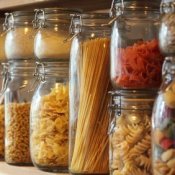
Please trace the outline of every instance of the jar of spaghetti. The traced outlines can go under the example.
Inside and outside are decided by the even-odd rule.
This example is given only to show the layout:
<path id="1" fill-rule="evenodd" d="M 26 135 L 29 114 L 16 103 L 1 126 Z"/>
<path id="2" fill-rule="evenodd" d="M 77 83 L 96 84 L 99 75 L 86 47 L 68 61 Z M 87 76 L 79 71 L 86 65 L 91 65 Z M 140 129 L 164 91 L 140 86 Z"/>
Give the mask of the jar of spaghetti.
<path id="1" fill-rule="evenodd" d="M 108 26 L 109 20 L 108 14 L 90 14 L 74 15 L 71 28 L 74 33 L 71 50 L 70 83 L 70 129 L 69 127 L 70 136 L 69 169 L 72 174 L 109 174 L 108 155 L 108 133 L 107 135 L 109 118 L 108 113 L 108 92 L 110 89 L 109 66 L 110 60 L 109 56 L 110 48 L 110 27 Z"/>
<path id="2" fill-rule="evenodd" d="M 69 59 L 70 55 L 69 56 L 70 48 L 69 31 L 69 27 L 71 18 L 70 14 L 74 13 L 78 12 L 77 11 L 69 9 L 51 8 L 47 8 L 43 9 L 37 10 L 36 11 L 35 27 L 39 28 L 35 36 L 34 49 L 35 54 L 38 59 Z"/>
<path id="3" fill-rule="evenodd" d="M 26 59 L 24 60 L 30 59 L 34 59 L 34 40 L 35 30 L 33 29 L 33 25 L 32 21 L 34 18 L 34 12 L 32 11 L 17 11 L 15 12 L 9 13 L 5 13 L 6 17 L 6 19 L 4 24 L 5 30 L 6 28 L 5 47 L 5 52 L 7 59 L 11 60 L 12 59 Z"/>
<path id="4" fill-rule="evenodd" d="M 175 162 L 175 78 L 174 80 L 175 74 L 175 58 L 171 56 L 171 64 L 167 64 L 167 68 L 168 68 L 166 73 L 164 76 L 164 80 L 155 103 L 153 112 L 152 117 L 152 148 L 153 148 L 152 152 L 153 162 L 152 160 L 153 170 L 154 174 L 167 175 L 167 174 L 171 175 L 175 175 L 175 168 L 174 170 Z"/>
<path id="5" fill-rule="evenodd" d="M 69 84 L 68 78 L 69 68 L 69 64 L 68 60 L 56 60 L 58 61 L 41 62 L 37 64 L 37 73 L 38 77 L 41 81 L 33 96 L 31 107 L 30 140 L 31 157 L 34 165 L 41 170 L 49 172 L 59 172 L 61 173 L 68 172 L 68 132 L 69 110 L 69 92 L 68 88 Z"/>
<path id="6" fill-rule="evenodd" d="M 138 0 L 115 0 L 113 6 L 113 12 L 114 20 L 112 33 L 111 38 L 111 68 L 110 72 L 112 84 L 114 89 L 156 89 L 160 86 L 161 80 L 161 70 L 163 61 L 163 57 L 160 52 L 158 45 L 158 41 L 157 36 L 159 25 L 159 8 L 160 0 L 153 0 L 155 1 L 146 0 L 142 1 Z"/>
<path id="7" fill-rule="evenodd" d="M 5 159 L 6 163 L 13 165 L 19 165 L 23 166 L 32 164 L 31 162 L 29 144 L 29 121 L 30 109 L 31 99 L 33 95 L 33 89 L 32 87 L 35 81 L 33 74 L 35 70 L 35 62 L 31 60 L 22 60 L 17 62 L 11 61 L 9 62 L 8 73 L 7 71 L 4 77 L 4 85 L 3 89 L 5 98 Z"/>
<path id="8" fill-rule="evenodd" d="M 110 144 L 110 175 L 130 175 L 152 174 L 151 163 L 151 117 L 153 104 L 155 97 L 156 93 L 153 91 L 141 91 L 123 90 L 119 90 L 111 93 L 112 97 L 111 98 L 110 112 L 111 116 L 111 123 L 109 128 Z"/>
<path id="9" fill-rule="evenodd" d="M 162 16 L 160 28 L 159 35 L 159 39 L 161 51 L 166 55 L 169 56 L 175 55 L 175 19 L 175 0 L 162 0 L 161 7 Z"/>

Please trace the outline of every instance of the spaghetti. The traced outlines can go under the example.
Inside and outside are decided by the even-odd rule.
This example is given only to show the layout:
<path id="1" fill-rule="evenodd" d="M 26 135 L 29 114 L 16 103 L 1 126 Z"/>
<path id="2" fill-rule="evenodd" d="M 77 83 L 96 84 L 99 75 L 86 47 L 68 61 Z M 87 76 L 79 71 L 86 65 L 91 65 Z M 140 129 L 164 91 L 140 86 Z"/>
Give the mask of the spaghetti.
<path id="1" fill-rule="evenodd" d="M 89 174 L 106 174 L 109 172 L 108 165 L 108 136 L 107 134 L 109 118 L 108 113 L 108 92 L 110 84 L 109 75 L 109 38 L 98 38 L 91 40 L 85 41 L 82 46 L 83 54 L 80 63 L 80 73 L 79 71 L 80 79 L 80 96 L 79 103 L 77 124 L 75 140 L 74 148 L 72 157 L 71 161 L 70 170 L 72 173 Z"/>

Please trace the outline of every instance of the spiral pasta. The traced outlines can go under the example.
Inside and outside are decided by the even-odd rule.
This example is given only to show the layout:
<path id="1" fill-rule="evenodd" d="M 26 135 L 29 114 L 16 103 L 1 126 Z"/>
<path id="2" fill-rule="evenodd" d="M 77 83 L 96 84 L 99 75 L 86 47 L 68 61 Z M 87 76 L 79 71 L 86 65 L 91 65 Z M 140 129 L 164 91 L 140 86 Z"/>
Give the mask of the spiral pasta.
<path id="1" fill-rule="evenodd" d="M 148 114 L 140 113 L 139 115 L 131 112 L 132 113 L 123 113 L 122 116 L 118 117 L 116 120 L 116 126 L 113 130 L 110 140 L 110 144 L 112 152 L 111 154 L 112 156 L 110 162 L 111 160 L 111 167 L 112 175 L 146 175 L 151 174 L 151 161 L 150 157 L 151 141 L 151 120 Z M 137 120 L 138 121 L 132 121 L 131 116 L 131 115 L 136 116 Z"/>

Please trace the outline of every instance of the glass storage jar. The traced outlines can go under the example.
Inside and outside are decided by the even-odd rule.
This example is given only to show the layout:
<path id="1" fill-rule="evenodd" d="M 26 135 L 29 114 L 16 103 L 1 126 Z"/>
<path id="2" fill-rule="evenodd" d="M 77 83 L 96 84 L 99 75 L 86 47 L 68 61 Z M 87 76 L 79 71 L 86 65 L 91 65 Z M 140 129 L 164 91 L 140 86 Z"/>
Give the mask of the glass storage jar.
<path id="1" fill-rule="evenodd" d="M 110 108 L 111 112 L 111 123 L 109 128 L 110 144 L 110 175 L 134 175 L 139 174 L 137 175 L 147 174 L 152 175 L 151 162 L 151 118 L 153 103 L 155 99 L 156 92 L 152 91 L 139 91 L 123 90 L 119 90 L 110 94 L 112 95 Z"/>
<path id="2" fill-rule="evenodd" d="M 32 161 L 36 167 L 44 171 L 53 172 L 68 172 L 68 132 L 69 110 L 69 105 L 68 101 L 69 97 L 69 93 L 68 86 L 69 82 L 68 78 L 69 68 L 69 64 L 68 60 L 59 60 L 51 62 L 39 63 L 37 67 L 38 71 L 38 77 L 42 80 L 35 92 L 32 100 L 31 111 L 31 120 L 30 127 L 31 125 L 30 136 L 30 145 Z"/>
<path id="3" fill-rule="evenodd" d="M 159 6 L 160 0 L 153 0 L 155 1 L 146 0 L 142 1 L 138 0 L 115 0 L 113 7 L 115 19 L 113 26 L 111 38 L 111 68 L 110 72 L 112 84 L 114 89 L 150 89 L 159 88 L 161 81 L 161 69 L 163 61 L 163 57 L 159 51 L 158 42 L 157 37 L 158 39 L 159 15 Z"/>
<path id="4" fill-rule="evenodd" d="M 5 145 L 4 147 L 5 137 L 4 137 L 5 135 L 5 123 L 4 118 L 5 120 L 4 113 L 4 93 L 1 88 L 0 97 L 0 160 L 3 160 L 4 158 L 4 149 Z M 8 65 L 5 63 L 1 63 L 0 66 L 1 73 L 0 74 L 0 84 L 2 88 L 3 86 L 3 77 L 5 76 L 7 75 L 5 75 L 7 71 L 6 70 L 8 69 Z"/>
<path id="5" fill-rule="evenodd" d="M 175 19 L 175 0 L 162 0 L 161 7 L 162 16 L 161 21 L 160 29 L 159 34 L 159 44 L 162 52 L 166 55 L 170 56 L 175 55 Z"/>
<path id="6" fill-rule="evenodd" d="M 6 60 L 5 49 L 5 37 L 6 35 L 3 28 L 4 18 L 0 18 L 0 62 L 5 61 Z"/>
<path id="7" fill-rule="evenodd" d="M 29 144 L 29 119 L 31 99 L 33 95 L 33 90 L 31 87 L 35 81 L 33 74 L 35 70 L 35 62 L 31 60 L 22 60 L 24 61 L 13 62 L 13 61 L 9 62 L 9 69 L 8 67 L 9 76 L 5 77 L 5 82 L 6 82 L 4 86 L 5 90 L 5 142 L 5 160 L 8 164 L 17 165 L 29 165 L 31 164 Z"/>
<path id="8" fill-rule="evenodd" d="M 69 27 L 71 18 L 70 15 L 72 13 L 76 13 L 77 11 L 69 9 L 51 8 L 45 8 L 47 9 L 36 10 L 36 13 L 35 26 L 39 28 L 35 36 L 34 49 L 35 54 L 38 59 L 69 59 L 70 55 L 70 45 L 71 43 L 69 39 L 68 41 L 69 33 Z"/>
<path id="9" fill-rule="evenodd" d="M 175 168 L 174 170 L 175 164 L 175 58 L 171 56 L 171 64 L 167 64 L 167 71 L 165 75 L 164 76 L 164 80 L 155 103 L 152 116 L 152 155 L 153 159 L 152 163 L 153 167 L 153 171 L 154 175 L 158 174 L 163 175 L 174 175 L 175 173 Z"/>
<path id="10" fill-rule="evenodd" d="M 4 25 L 5 29 L 6 29 L 5 48 L 5 52 L 7 59 L 34 59 L 34 37 L 36 32 L 33 28 L 33 24 L 32 22 L 34 18 L 34 12 L 32 11 L 18 11 L 10 13 L 5 13 L 6 17 L 6 19 Z"/>
<path id="11" fill-rule="evenodd" d="M 74 15 L 71 28 L 75 34 L 72 41 L 71 51 L 70 81 L 70 125 L 69 131 L 70 135 L 69 142 L 70 147 L 69 158 L 69 169 L 72 174 L 109 174 L 108 155 L 108 137 L 107 133 L 109 116 L 108 115 L 108 92 L 110 89 L 109 66 L 110 60 L 109 61 L 110 32 L 111 28 L 107 25 L 110 19 L 108 14 L 102 14 L 90 14 Z"/>

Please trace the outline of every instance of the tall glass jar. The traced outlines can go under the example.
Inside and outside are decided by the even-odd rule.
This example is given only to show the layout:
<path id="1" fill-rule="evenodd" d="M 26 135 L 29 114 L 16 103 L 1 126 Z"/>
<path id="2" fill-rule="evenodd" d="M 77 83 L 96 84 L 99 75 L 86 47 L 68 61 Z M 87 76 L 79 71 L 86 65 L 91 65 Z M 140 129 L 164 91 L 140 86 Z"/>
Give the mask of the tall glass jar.
<path id="1" fill-rule="evenodd" d="M 40 169 L 44 171 L 53 172 L 68 172 L 68 132 L 69 110 L 69 105 L 68 101 L 69 97 L 69 92 L 68 88 L 69 84 L 68 78 L 69 68 L 69 64 L 68 60 L 56 60 L 58 61 L 39 63 L 37 67 L 39 79 L 42 80 L 35 92 L 32 101 L 31 110 L 30 114 L 31 114 L 30 144 L 31 154 L 32 160 L 35 166 Z"/>
<path id="2" fill-rule="evenodd" d="M 34 82 L 33 74 L 35 70 L 35 61 L 28 61 L 24 60 L 24 61 L 13 62 L 9 62 L 9 75 L 6 81 L 5 88 L 7 87 L 5 94 L 5 160 L 8 164 L 17 165 L 27 165 L 31 164 L 29 144 L 29 119 L 31 99 L 33 95 L 33 91 L 32 86 Z"/>
<path id="3" fill-rule="evenodd" d="M 69 27 L 71 18 L 70 14 L 74 13 L 78 12 L 77 11 L 69 9 L 51 8 L 45 8 L 47 9 L 36 10 L 36 12 L 35 27 L 39 27 L 38 31 L 36 34 L 35 39 L 34 50 L 35 54 L 38 59 L 69 59 L 70 55 L 70 46 L 71 42 L 68 40 L 69 36 Z"/>
<path id="4" fill-rule="evenodd" d="M 151 117 L 153 104 L 155 97 L 156 93 L 153 91 L 141 91 L 120 90 L 112 92 L 112 102 L 110 107 L 111 113 L 111 117 L 112 121 L 110 125 L 110 131 L 109 129 L 110 137 L 110 175 L 138 175 L 145 174 L 152 175 L 151 162 Z"/>
<path id="5" fill-rule="evenodd" d="M 167 64 L 167 71 L 163 78 L 164 80 L 155 103 L 153 112 L 152 117 L 152 155 L 153 159 L 152 163 L 153 167 L 153 171 L 154 175 L 160 174 L 161 175 L 174 175 L 175 173 L 175 168 L 174 170 L 175 164 L 175 58 L 173 57 L 168 57 L 172 64 Z"/>
<path id="6" fill-rule="evenodd" d="M 146 0 L 142 1 L 138 0 L 116 0 L 113 5 L 113 9 L 115 18 L 111 38 L 111 65 L 110 74 L 112 83 L 114 89 L 156 89 L 160 86 L 161 80 L 161 69 L 163 62 L 163 57 L 159 51 L 158 42 L 157 37 L 158 39 L 159 15 L 159 8 L 160 0 L 153 0 L 155 1 Z"/>
<path id="7" fill-rule="evenodd" d="M 33 28 L 33 24 L 32 22 L 34 18 L 34 11 L 17 11 L 15 12 L 9 13 L 5 13 L 6 17 L 6 19 L 4 25 L 5 29 L 7 30 L 6 34 L 5 43 L 5 52 L 7 59 L 33 59 L 34 57 L 34 41 L 35 31 Z"/>
<path id="8" fill-rule="evenodd" d="M 161 50 L 165 55 L 170 56 L 175 55 L 175 19 L 175 0 L 162 0 L 161 7 L 162 16 L 161 21 L 160 29 L 159 34 L 159 43 Z"/>
<path id="9" fill-rule="evenodd" d="M 74 36 L 72 41 L 71 54 L 70 79 L 70 132 L 69 142 L 70 147 L 69 158 L 69 169 L 72 174 L 109 174 L 108 155 L 108 136 L 107 134 L 109 117 L 108 114 L 108 91 L 110 90 L 109 67 L 109 61 L 110 27 L 107 25 L 110 19 L 109 20 L 108 14 L 83 14 L 81 15 L 74 15 L 72 23 L 74 24 L 69 28 L 74 29 Z"/>

